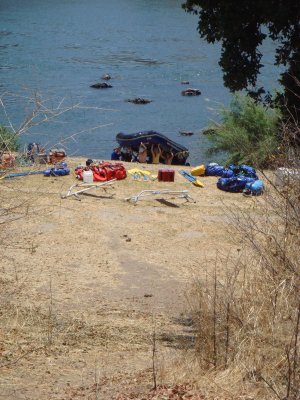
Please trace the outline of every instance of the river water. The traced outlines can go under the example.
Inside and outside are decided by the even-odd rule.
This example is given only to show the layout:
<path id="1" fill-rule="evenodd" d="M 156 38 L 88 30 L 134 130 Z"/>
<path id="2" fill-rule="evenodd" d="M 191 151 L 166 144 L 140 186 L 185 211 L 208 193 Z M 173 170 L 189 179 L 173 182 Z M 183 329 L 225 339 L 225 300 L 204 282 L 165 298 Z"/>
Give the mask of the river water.
<path id="1" fill-rule="evenodd" d="M 132 133 L 142 130 L 155 130 L 190 148 L 190 163 L 210 162 L 206 152 L 209 143 L 201 131 L 212 120 L 218 120 L 218 110 L 221 105 L 229 105 L 230 95 L 223 85 L 221 70 L 218 64 L 221 46 L 208 44 L 202 40 L 196 30 L 197 18 L 184 12 L 181 8 L 181 0 L 50 0 L 0 0 L 1 25 L 0 32 L 0 89 L 6 112 L 14 126 L 18 127 L 30 113 L 33 103 L 29 99 L 36 95 L 50 109 L 81 105 L 56 119 L 31 128 L 21 137 L 22 143 L 35 141 L 49 147 L 64 147 L 69 155 L 82 155 L 99 159 L 109 158 L 115 143 L 115 137 L 118 132 Z M 266 65 L 259 80 L 271 89 L 276 86 L 276 71 L 273 65 L 273 43 L 266 43 L 262 49 Z M 108 72 L 112 78 L 109 82 L 113 88 L 100 90 L 90 88 L 91 84 L 101 81 L 101 76 Z M 195 97 L 183 97 L 180 92 L 188 87 L 201 89 L 202 95 Z M 149 105 L 137 105 L 126 102 L 126 98 L 143 97 L 153 100 Z M 0 115 L 0 123 L 8 125 L 8 121 L 2 107 Z M 180 130 L 194 131 L 194 136 L 180 136 Z M 189 86 L 181 85 L 182 80 L 191 82 Z"/>

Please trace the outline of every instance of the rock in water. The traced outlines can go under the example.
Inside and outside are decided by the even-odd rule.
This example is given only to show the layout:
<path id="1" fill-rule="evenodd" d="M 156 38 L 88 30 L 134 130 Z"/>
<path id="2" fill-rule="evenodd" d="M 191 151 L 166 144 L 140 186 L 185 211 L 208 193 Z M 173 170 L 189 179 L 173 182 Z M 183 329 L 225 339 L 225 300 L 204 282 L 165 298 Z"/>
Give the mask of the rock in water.
<path id="1" fill-rule="evenodd" d="M 201 91 L 197 89 L 194 89 L 191 88 L 187 89 L 181 92 L 182 95 L 185 96 L 196 96 L 201 95 Z"/>
<path id="2" fill-rule="evenodd" d="M 194 133 L 191 131 L 179 131 L 179 134 L 183 136 L 192 136 Z"/>
<path id="3" fill-rule="evenodd" d="M 111 78 L 112 77 L 108 74 L 103 74 L 105 75 L 102 75 L 101 79 L 106 80 L 110 80 Z"/>
<path id="4" fill-rule="evenodd" d="M 112 85 L 110 85 L 106 83 L 96 83 L 92 85 L 89 87 L 99 89 L 112 88 Z"/>
<path id="5" fill-rule="evenodd" d="M 147 104 L 153 101 L 147 99 L 141 98 L 135 98 L 133 99 L 129 99 L 126 101 L 134 104 Z"/>

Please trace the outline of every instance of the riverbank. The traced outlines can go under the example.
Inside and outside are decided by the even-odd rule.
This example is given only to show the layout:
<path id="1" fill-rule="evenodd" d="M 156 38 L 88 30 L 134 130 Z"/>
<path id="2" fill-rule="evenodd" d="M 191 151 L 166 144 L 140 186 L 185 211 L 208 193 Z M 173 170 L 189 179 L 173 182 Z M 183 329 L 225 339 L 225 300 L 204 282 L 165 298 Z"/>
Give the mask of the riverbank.
<path id="1" fill-rule="evenodd" d="M 73 197 L 62 199 L 61 195 L 76 181 L 73 174 L 63 177 L 45 177 L 37 175 L 1 181 L 2 204 L 15 207 L 8 215 L 2 232 L 1 307 L 1 321 L 2 331 L 0 354 L 1 375 L 0 380 L 2 396 L 8 399 L 64 399 L 91 398 L 112 399 L 120 393 L 148 391 L 153 385 L 153 353 L 155 349 L 155 376 L 158 384 L 186 383 L 193 376 L 185 366 L 185 375 L 180 372 L 180 360 L 186 360 L 193 346 L 194 332 L 189 323 L 188 294 L 197 276 L 204 276 L 212 271 L 216 254 L 220 250 L 225 254 L 230 248 L 234 254 L 239 247 L 230 233 L 231 228 L 225 210 L 230 208 L 245 210 L 260 203 L 260 198 L 247 198 L 241 195 L 222 192 L 216 188 L 216 177 L 201 178 L 205 188 L 195 187 L 178 173 L 179 167 L 175 166 L 175 182 L 137 181 L 130 176 L 106 189 L 94 189 L 81 196 L 81 202 Z M 189 202 L 177 197 L 150 196 L 141 200 L 135 205 L 123 200 L 147 189 L 158 190 L 164 189 L 187 190 L 194 201 Z M 144 165 L 146 169 L 157 176 L 158 165 Z M 67 161 L 72 171 L 81 160 L 71 159 Z M 128 168 L 141 165 L 126 164 Z"/>

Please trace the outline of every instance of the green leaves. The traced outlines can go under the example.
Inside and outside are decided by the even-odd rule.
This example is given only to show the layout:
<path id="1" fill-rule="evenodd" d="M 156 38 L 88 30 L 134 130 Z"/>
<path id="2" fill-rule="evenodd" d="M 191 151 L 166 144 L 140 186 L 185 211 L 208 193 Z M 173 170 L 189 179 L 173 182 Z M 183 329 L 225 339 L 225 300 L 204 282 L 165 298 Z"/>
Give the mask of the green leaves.
<path id="1" fill-rule="evenodd" d="M 296 120 L 300 120 L 300 84 L 293 78 L 299 78 L 300 62 L 300 5 L 299 0 L 287 0 L 283 1 L 273 0 L 241 0 L 237 2 L 233 0 L 186 0 L 182 6 L 187 12 L 195 13 L 199 16 L 198 29 L 200 36 L 210 43 L 220 42 L 222 47 L 219 63 L 223 71 L 224 85 L 233 92 L 244 89 L 260 98 L 264 92 L 263 88 L 256 88 L 257 77 L 262 66 L 259 47 L 267 36 L 276 43 L 275 64 L 286 68 L 281 75 L 280 83 L 284 86 L 285 96 L 281 104 L 282 109 L 288 117 L 291 113 Z"/>
<path id="2" fill-rule="evenodd" d="M 0 126 L 0 151 L 3 152 L 10 152 L 17 151 L 19 147 L 17 135 L 4 126 Z"/>
<path id="3" fill-rule="evenodd" d="M 226 163 L 231 164 L 247 163 L 258 167 L 263 167 L 267 166 L 270 155 L 274 154 L 277 148 L 279 140 L 278 135 L 278 124 L 281 114 L 277 109 L 269 108 L 263 106 L 255 103 L 254 100 L 247 96 L 235 95 L 229 109 L 221 109 L 222 122 L 221 126 L 213 126 L 214 133 L 208 135 L 209 140 L 212 142 L 211 152 L 225 152 L 228 156 Z"/>

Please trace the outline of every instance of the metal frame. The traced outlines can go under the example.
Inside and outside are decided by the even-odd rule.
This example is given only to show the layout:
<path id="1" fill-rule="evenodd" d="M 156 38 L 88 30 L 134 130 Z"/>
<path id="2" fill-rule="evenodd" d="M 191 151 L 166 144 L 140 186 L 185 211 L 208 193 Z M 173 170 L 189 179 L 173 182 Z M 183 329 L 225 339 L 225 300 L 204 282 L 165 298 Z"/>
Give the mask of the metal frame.
<path id="1" fill-rule="evenodd" d="M 145 197 L 153 195 L 175 195 L 179 198 L 185 198 L 187 202 L 191 202 L 189 201 L 195 202 L 193 198 L 189 195 L 187 190 L 177 191 L 165 189 L 161 189 L 163 190 L 144 190 L 139 193 L 136 195 L 125 199 L 126 201 L 130 201 L 136 204 L 141 197 Z"/>
<path id="2" fill-rule="evenodd" d="M 68 197 L 74 196 L 79 200 L 81 200 L 79 196 L 80 193 L 83 193 L 90 190 L 94 188 L 100 188 L 102 187 L 104 189 L 108 186 L 113 184 L 117 179 L 113 179 L 111 180 L 99 183 L 76 183 L 71 186 L 68 191 L 66 195 L 61 194 L 61 198 L 64 199 Z M 80 188 L 80 189 L 74 192 L 72 191 L 76 188 Z"/>

